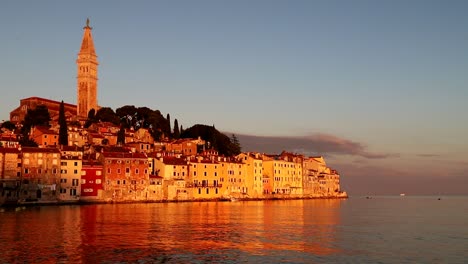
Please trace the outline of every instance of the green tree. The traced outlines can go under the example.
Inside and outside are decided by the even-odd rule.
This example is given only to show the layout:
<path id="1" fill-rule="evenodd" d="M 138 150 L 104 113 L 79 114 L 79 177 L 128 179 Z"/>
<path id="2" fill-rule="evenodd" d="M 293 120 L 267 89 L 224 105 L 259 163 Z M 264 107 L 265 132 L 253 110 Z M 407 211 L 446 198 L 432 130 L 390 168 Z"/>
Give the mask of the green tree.
<path id="1" fill-rule="evenodd" d="M 64 103 L 62 100 L 60 105 L 59 112 L 59 117 L 58 122 L 60 127 L 59 130 L 59 144 L 61 145 L 68 146 L 68 133 L 67 124 L 65 116 Z"/>
<path id="2" fill-rule="evenodd" d="M 96 112 L 94 108 L 93 108 L 89 110 L 87 119 L 85 123 L 84 127 L 87 128 L 92 124 L 97 122 L 96 117 Z"/>
<path id="3" fill-rule="evenodd" d="M 232 146 L 231 144 L 231 146 L 232 150 L 231 148 L 232 153 L 236 155 L 240 153 L 241 153 L 241 146 L 239 141 L 235 134 L 232 134 L 231 139 Z"/>
<path id="4" fill-rule="evenodd" d="M 170 118 L 170 114 L 168 113 L 166 118 L 167 122 L 167 135 L 170 139 L 172 133 L 171 124 Z"/>
<path id="5" fill-rule="evenodd" d="M 180 133 L 179 128 L 178 121 L 176 118 L 174 121 L 174 129 L 173 136 L 176 140 L 177 139 L 180 137 Z"/>
<path id="6" fill-rule="evenodd" d="M 15 124 L 10 121 L 6 121 L 4 122 L 3 122 L 0 128 L 5 128 L 11 131 L 12 131 L 16 128 Z"/>
<path id="7" fill-rule="evenodd" d="M 120 129 L 117 135 L 117 144 L 122 145 L 126 144 L 125 143 L 125 129 L 123 125 L 121 125 Z"/>
<path id="8" fill-rule="evenodd" d="M 37 146 L 37 143 L 30 139 L 29 134 L 33 126 L 44 126 L 49 127 L 49 121 L 51 120 L 50 115 L 46 106 L 44 105 L 39 105 L 34 109 L 28 109 L 28 110 L 22 123 L 21 133 L 19 143 L 23 146 Z"/>
<path id="9" fill-rule="evenodd" d="M 110 107 L 103 107 L 98 110 L 96 114 L 96 120 L 103 122 L 110 122 L 116 125 L 119 125 L 120 123 L 120 119 Z"/>

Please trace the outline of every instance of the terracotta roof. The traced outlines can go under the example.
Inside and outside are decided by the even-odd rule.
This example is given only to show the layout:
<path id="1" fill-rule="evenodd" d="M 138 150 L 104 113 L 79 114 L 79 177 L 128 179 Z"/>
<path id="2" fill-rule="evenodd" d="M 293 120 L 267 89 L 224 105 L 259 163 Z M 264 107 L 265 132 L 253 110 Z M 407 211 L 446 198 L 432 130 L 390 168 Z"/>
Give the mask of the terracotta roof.
<path id="1" fill-rule="evenodd" d="M 29 147 L 24 147 L 20 150 L 24 153 L 24 152 L 29 153 L 60 153 L 60 150 L 57 148 L 47 148 Z"/>
<path id="2" fill-rule="evenodd" d="M 20 150 L 16 148 L 8 148 L 0 147 L 0 152 L 3 153 L 20 153 Z"/>
<path id="3" fill-rule="evenodd" d="M 114 158 L 119 159 L 117 158 L 134 159 L 147 159 L 147 156 L 143 153 L 134 153 L 116 152 L 106 152 L 102 153 L 105 158 Z"/>
<path id="4" fill-rule="evenodd" d="M 163 157 L 163 161 L 162 162 L 166 165 L 187 165 L 187 161 L 185 159 L 173 157 Z"/>
<path id="5" fill-rule="evenodd" d="M 20 101 L 27 100 L 39 100 L 48 102 L 53 103 L 61 104 L 61 102 L 48 99 L 39 97 L 28 97 L 30 98 L 25 98 L 20 100 Z M 77 107 L 77 106 L 72 104 L 66 103 L 64 101 L 64 106 Z"/>

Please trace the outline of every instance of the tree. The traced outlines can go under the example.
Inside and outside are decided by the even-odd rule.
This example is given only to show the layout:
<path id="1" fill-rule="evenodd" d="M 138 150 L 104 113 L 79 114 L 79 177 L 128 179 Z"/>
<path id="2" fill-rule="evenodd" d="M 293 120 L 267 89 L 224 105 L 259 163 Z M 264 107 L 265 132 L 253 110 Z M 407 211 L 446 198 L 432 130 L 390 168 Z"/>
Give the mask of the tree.
<path id="1" fill-rule="evenodd" d="M 50 115 L 46 106 L 44 105 L 39 105 L 34 109 L 28 109 L 28 110 L 22 123 L 21 133 L 19 142 L 23 146 L 37 146 L 37 143 L 29 138 L 30 129 L 34 126 L 44 126 L 49 127 L 49 121 L 51 120 Z"/>
<path id="2" fill-rule="evenodd" d="M 3 122 L 0 128 L 5 128 L 11 131 L 12 131 L 16 128 L 15 124 L 10 121 L 6 121 L 4 122 Z"/>
<path id="3" fill-rule="evenodd" d="M 96 114 L 96 120 L 103 122 L 110 122 L 116 125 L 119 125 L 120 123 L 120 119 L 110 107 L 103 107 L 98 110 Z"/>
<path id="4" fill-rule="evenodd" d="M 123 125 L 121 125 L 120 129 L 117 135 L 117 144 L 121 145 L 125 144 L 125 129 Z"/>
<path id="5" fill-rule="evenodd" d="M 168 112 L 166 119 L 168 124 L 168 129 L 167 127 L 168 131 L 168 137 L 170 137 L 172 132 L 170 119 L 170 115 Z"/>
<path id="6" fill-rule="evenodd" d="M 97 122 L 96 117 L 96 112 L 94 108 L 93 108 L 89 110 L 87 119 L 85 123 L 84 127 L 87 128 L 92 124 L 96 122 Z"/>
<path id="7" fill-rule="evenodd" d="M 229 137 L 218 131 L 212 126 L 202 125 L 198 124 L 184 130 L 184 132 L 179 136 L 182 138 L 196 138 L 201 137 L 206 143 L 208 148 L 213 148 L 217 150 L 221 155 L 231 156 L 236 155 L 240 153 L 240 148 L 236 147 Z"/>
<path id="8" fill-rule="evenodd" d="M 239 154 L 241 151 L 241 146 L 239 141 L 235 134 L 232 134 L 231 140 L 232 144 L 232 152 L 235 153 Z"/>
<path id="9" fill-rule="evenodd" d="M 180 133 L 179 128 L 178 121 L 176 118 L 174 121 L 174 129 L 173 136 L 176 140 L 177 139 L 180 137 Z"/>
<path id="10" fill-rule="evenodd" d="M 64 103 L 62 99 L 59 110 L 59 117 L 58 122 L 60 127 L 59 130 L 59 144 L 61 145 L 68 146 L 68 133 L 67 124 L 65 116 Z"/>
<path id="11" fill-rule="evenodd" d="M 182 125 L 180 125 L 180 133 L 183 133 L 184 130 Z"/>

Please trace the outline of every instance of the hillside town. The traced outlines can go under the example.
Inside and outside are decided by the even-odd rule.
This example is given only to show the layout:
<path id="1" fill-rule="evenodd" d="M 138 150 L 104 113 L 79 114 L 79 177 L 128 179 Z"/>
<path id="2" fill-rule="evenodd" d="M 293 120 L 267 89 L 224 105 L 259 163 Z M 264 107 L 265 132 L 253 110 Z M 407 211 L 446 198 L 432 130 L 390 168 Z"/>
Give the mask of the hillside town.
<path id="1" fill-rule="evenodd" d="M 0 204 L 48 204 L 90 202 L 149 202 L 223 200 L 276 199 L 343 198 L 348 196 L 340 187 L 340 176 L 337 171 L 329 168 L 322 156 L 307 157 L 303 155 L 284 151 L 280 153 L 241 152 L 231 156 L 220 152 L 209 139 L 201 137 L 179 137 L 179 128 L 176 124 L 173 129 L 158 130 L 150 125 L 136 125 L 132 123 L 125 127 L 109 121 L 97 120 L 90 122 L 90 114 L 103 108 L 97 104 L 98 63 L 88 19 L 84 31 L 83 38 L 77 61 L 77 105 L 33 96 L 20 100 L 20 105 L 11 111 L 9 121 L 3 122 L 0 133 Z M 47 122 L 40 124 L 32 123 L 31 110 L 46 109 L 48 117 Z M 24 127 L 29 122 L 33 124 L 25 133 Z M 64 140 L 60 135 L 66 135 Z"/>

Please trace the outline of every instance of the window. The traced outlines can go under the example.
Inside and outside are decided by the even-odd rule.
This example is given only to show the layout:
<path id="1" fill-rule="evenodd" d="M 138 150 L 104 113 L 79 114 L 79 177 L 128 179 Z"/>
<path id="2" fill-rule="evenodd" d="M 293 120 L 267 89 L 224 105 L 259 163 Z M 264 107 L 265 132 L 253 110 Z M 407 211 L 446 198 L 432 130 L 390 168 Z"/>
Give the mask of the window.
<path id="1" fill-rule="evenodd" d="M 95 183 L 96 181 L 96 184 L 101 184 L 101 179 L 96 179 Z"/>
<path id="2" fill-rule="evenodd" d="M 139 174 L 139 169 L 135 169 L 135 174 Z"/>
<path id="3" fill-rule="evenodd" d="M 82 176 L 86 175 L 86 171 L 84 170 L 82 170 L 81 173 L 81 175 L 84 175 Z"/>
<path id="4" fill-rule="evenodd" d="M 130 173 L 130 168 L 127 167 L 125 170 L 126 173 Z"/>
<path id="5" fill-rule="evenodd" d="M 74 166 L 78 166 L 78 162 L 74 162 Z"/>
<path id="6" fill-rule="evenodd" d="M 96 175 L 99 176 L 103 175 L 102 174 L 102 172 L 103 171 L 100 170 L 96 171 Z"/>
<path id="7" fill-rule="evenodd" d="M 85 179 L 81 179 L 81 184 L 86 184 L 86 180 Z"/>
<path id="8" fill-rule="evenodd" d="M 61 166 L 67 166 L 67 162 L 61 162 Z"/>
<path id="9" fill-rule="evenodd" d="M 205 170 L 204 175 L 205 176 L 207 176 L 207 172 Z"/>
<path id="10" fill-rule="evenodd" d="M 70 189 L 70 195 L 72 196 L 76 196 L 76 189 Z"/>
<path id="11" fill-rule="evenodd" d="M 25 168 L 27 169 L 24 169 L 24 173 L 27 174 L 29 173 L 29 169 Z"/>
<path id="12" fill-rule="evenodd" d="M 68 180 L 63 178 L 61 179 L 60 180 L 61 183 L 66 183 L 67 181 Z"/>
<path id="13" fill-rule="evenodd" d="M 206 188 L 206 194 L 209 194 L 209 188 Z"/>
<path id="14" fill-rule="evenodd" d="M 111 169 L 109 168 L 107 168 L 107 173 L 111 174 L 109 173 L 111 173 Z"/>
<path id="15" fill-rule="evenodd" d="M 117 173 L 120 174 L 121 174 L 121 169 L 119 169 L 121 168 L 117 169 Z"/>
<path id="16" fill-rule="evenodd" d="M 74 174 L 78 174 L 78 170 L 74 170 Z"/>

